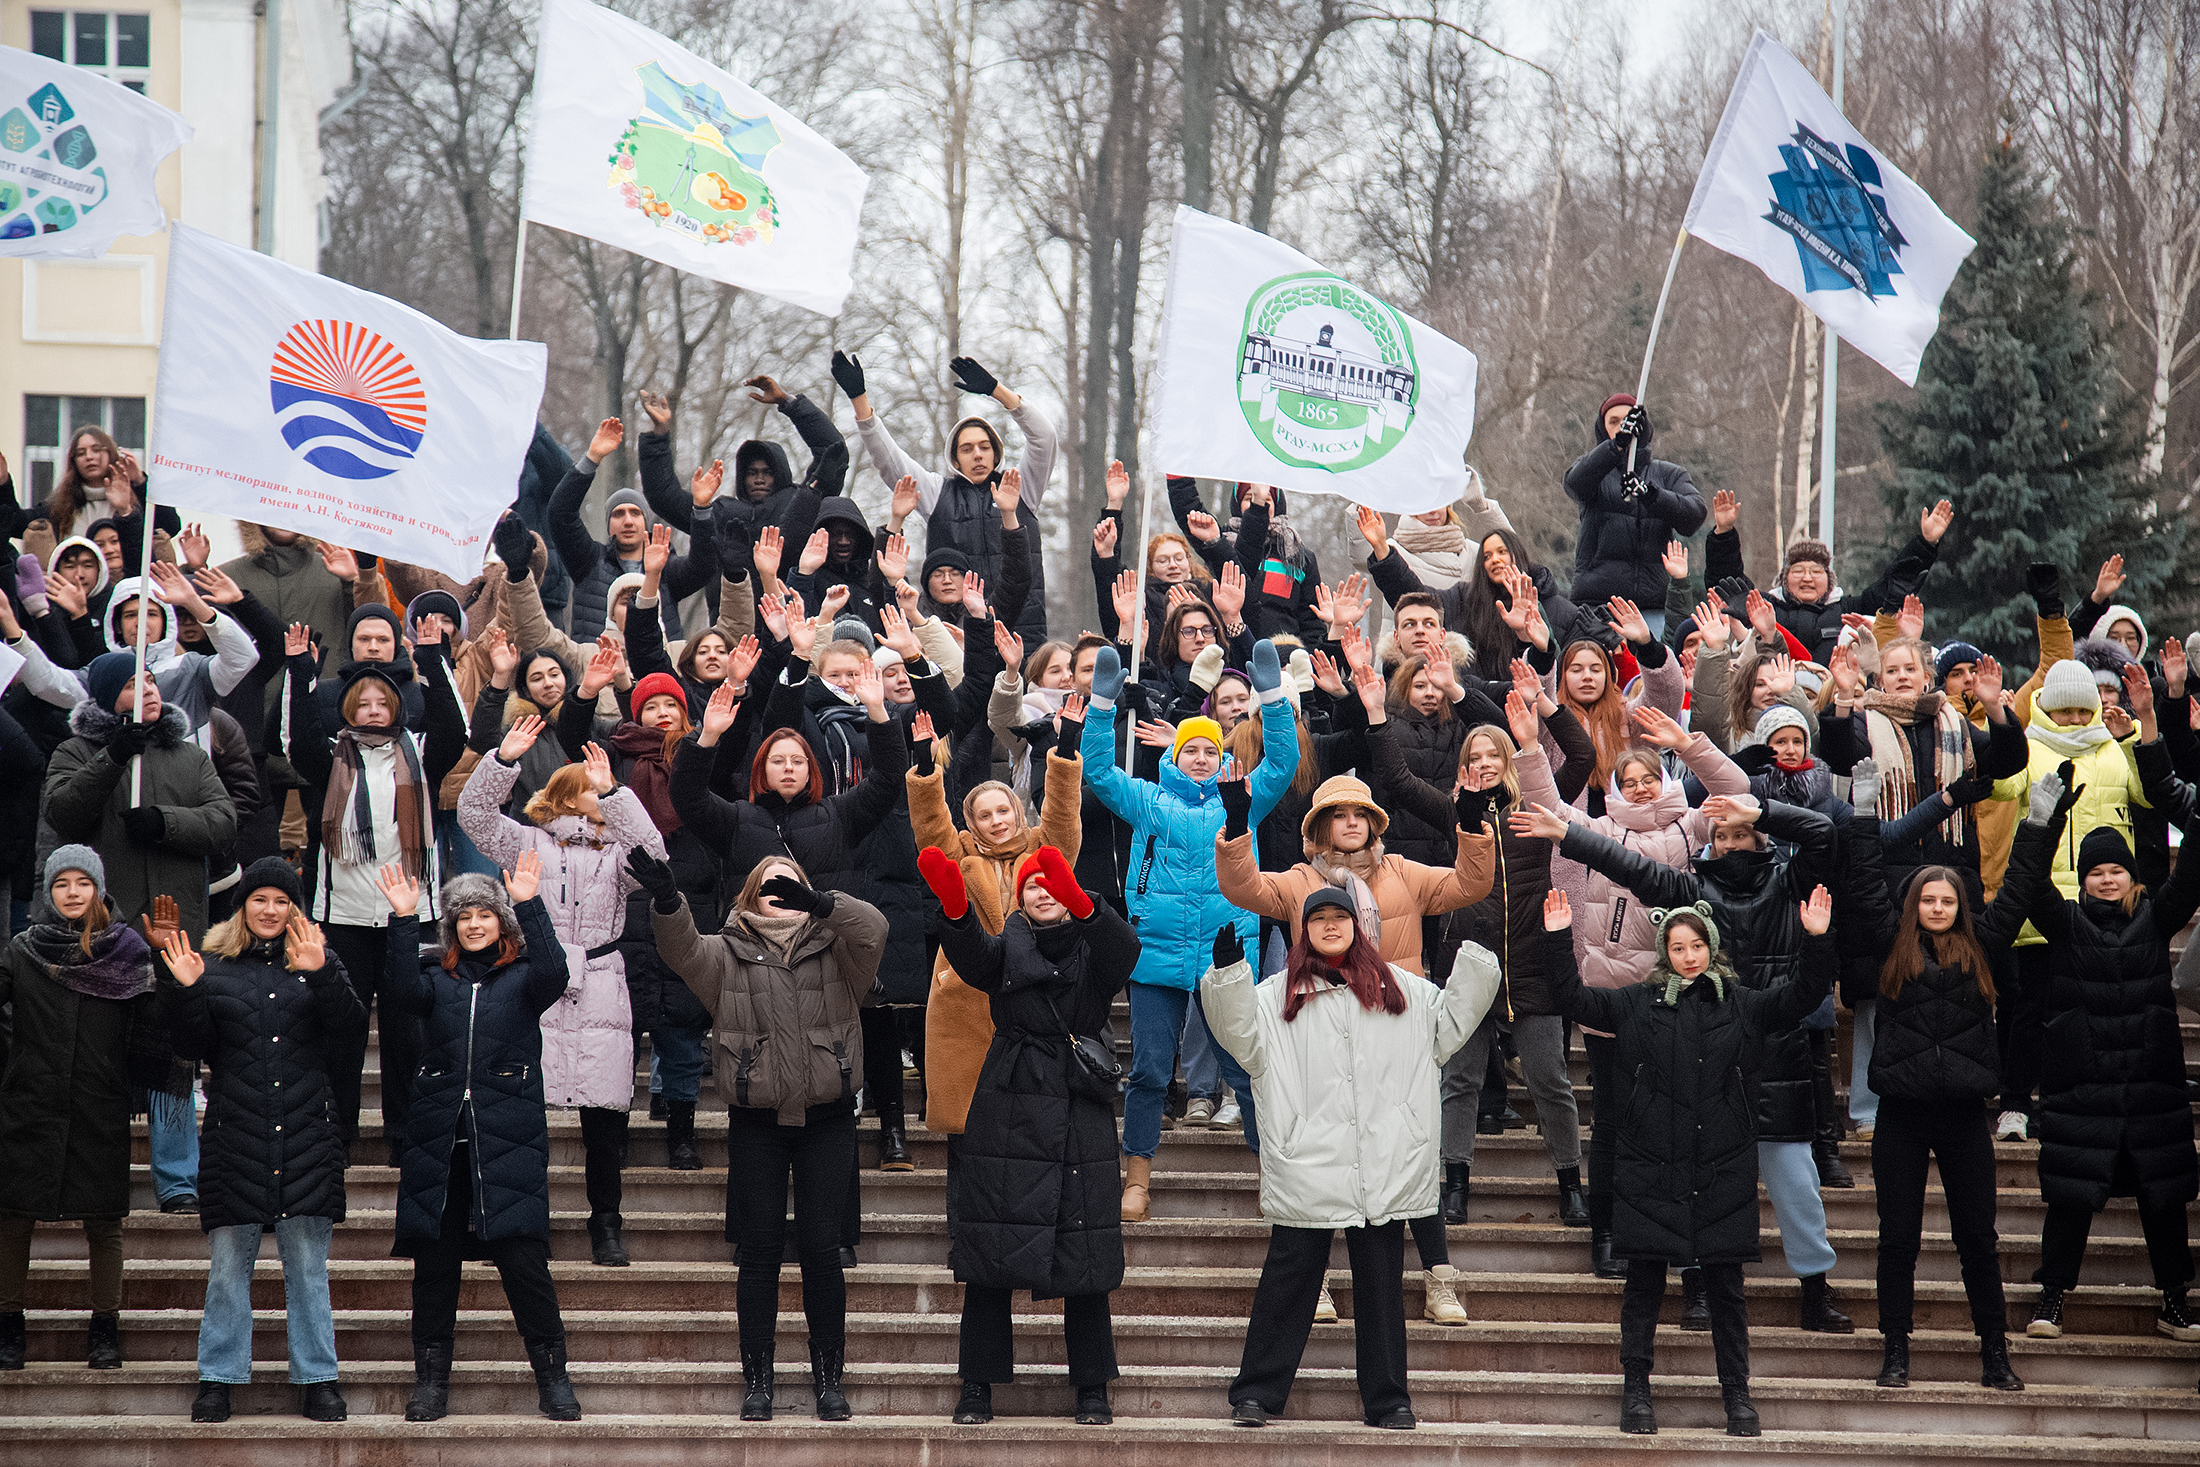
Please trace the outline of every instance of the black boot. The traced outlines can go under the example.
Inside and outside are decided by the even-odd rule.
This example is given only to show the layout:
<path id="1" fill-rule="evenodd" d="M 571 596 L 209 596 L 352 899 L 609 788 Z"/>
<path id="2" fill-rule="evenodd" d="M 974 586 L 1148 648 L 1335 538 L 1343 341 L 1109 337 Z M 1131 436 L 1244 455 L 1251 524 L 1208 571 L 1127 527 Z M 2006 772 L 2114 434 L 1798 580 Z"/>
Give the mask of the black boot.
<path id="1" fill-rule="evenodd" d="M 2003 1391 L 2021 1391 L 2025 1388 L 2022 1380 L 2015 1374 L 2009 1358 L 2006 1336 L 1999 1332 L 1981 1337 L 1982 1386 Z"/>
<path id="2" fill-rule="evenodd" d="M 26 1368 L 27 1352 L 26 1316 L 21 1310 L 0 1315 L 0 1370 L 20 1370 Z"/>
<path id="3" fill-rule="evenodd" d="M 845 1351 L 844 1347 L 824 1347 L 813 1343 L 810 1350 L 813 1376 L 813 1391 L 816 1418 L 821 1421 L 834 1422 L 847 1421 L 852 1417 L 852 1410 L 842 1390 L 842 1383 Z"/>
<path id="4" fill-rule="evenodd" d="M 1748 1386 L 1744 1385 L 1722 1385 L 1722 1396 L 1726 1417 L 1726 1435 L 1733 1437 L 1757 1437 L 1761 1435 L 1761 1426 L 1758 1413 L 1748 1393 Z"/>
<path id="5" fill-rule="evenodd" d="M 1114 1422 L 1105 1384 L 1077 1387 L 1075 1421 L 1079 1425 L 1109 1425 Z"/>
<path id="6" fill-rule="evenodd" d="M 775 1382 L 775 1344 L 767 1343 L 761 1346 L 742 1348 L 742 1368 L 744 1387 L 741 1417 L 744 1421 L 764 1422 L 773 1420 Z"/>
<path id="7" fill-rule="evenodd" d="M 659 1092 L 652 1092 L 648 1118 L 652 1121 L 662 1123 L 669 1119 L 668 1103 L 660 1090 Z"/>
<path id="8" fill-rule="evenodd" d="M 1844 1133 L 1844 1117 L 1833 1087 L 1830 1059 L 1830 1031 L 1811 1031 L 1809 1044 L 1813 1068 L 1813 1103 L 1815 1126 L 1813 1151 L 1821 1186 L 1842 1189 L 1853 1188 L 1856 1182 L 1839 1155 L 1838 1147 Z"/>
<path id="9" fill-rule="evenodd" d="M 1816 1164 L 1821 1187 L 1841 1189 L 1855 1188 L 1856 1183 L 1839 1154 L 1837 1141 L 1819 1140 L 1813 1143 L 1812 1153 Z"/>
<path id="10" fill-rule="evenodd" d="M 622 1231 L 623 1219 L 617 1212 L 591 1215 L 588 1225 L 592 1248 L 592 1263 L 599 1266 L 618 1267 L 630 1267 L 630 1259 L 623 1245 Z"/>
<path id="11" fill-rule="evenodd" d="M 120 1369 L 123 1363 L 119 1325 L 119 1312 L 96 1312 L 91 1316 L 87 1342 L 87 1363 L 89 1368 L 97 1370 Z"/>
<path id="12" fill-rule="evenodd" d="M 336 1383 L 330 1381 L 307 1384 L 302 1388 L 301 1415 L 310 1420 L 326 1423 L 342 1422 L 348 1420 L 348 1406 Z"/>
<path id="13" fill-rule="evenodd" d="M 1624 1374 L 1620 1422 L 1620 1429 L 1626 1434 L 1657 1434 L 1657 1427 L 1648 1372 L 1629 1370 Z"/>
<path id="14" fill-rule="evenodd" d="M 1562 1225 L 1573 1227 L 1589 1227 L 1591 1222 L 1581 1184 L 1580 1169 L 1578 1165 L 1557 1169 L 1559 1196 L 1559 1218 Z"/>
<path id="15" fill-rule="evenodd" d="M 990 1384 L 966 1380 L 962 1384 L 959 1398 L 952 1419 L 952 1424 L 963 1425 L 987 1424 L 993 1420 L 993 1413 Z"/>
<path id="16" fill-rule="evenodd" d="M 1820 1274 L 1801 1278 L 1800 1327 L 1807 1331 L 1838 1334 L 1854 1333 L 1853 1321 L 1833 1306 L 1826 1274 Z"/>
<path id="17" fill-rule="evenodd" d="M 904 1121 L 899 1115 L 889 1121 L 882 1118 L 879 1158 L 879 1170 L 883 1172 L 906 1172 L 915 1170 L 915 1164 L 906 1142 Z"/>
<path id="18" fill-rule="evenodd" d="M 561 1335 L 553 1339 L 526 1340 L 527 1352 L 537 1385 L 539 1409 L 546 1418 L 559 1421 L 576 1421 L 581 1419 L 581 1410 L 567 1372 L 566 1340 Z"/>
<path id="19" fill-rule="evenodd" d="M 1683 1305 L 1678 1327 L 1685 1331 L 1708 1332 L 1712 1326 L 1707 1297 L 1707 1288 L 1701 1268 L 1685 1268 L 1680 1272 L 1683 1291 Z"/>
<path id="20" fill-rule="evenodd" d="M 666 1101 L 668 1165 L 673 1170 L 692 1171 L 701 1169 L 701 1161 L 695 1138 L 696 1101 Z"/>
<path id="21" fill-rule="evenodd" d="M 1874 1384 L 1883 1388 L 1907 1388 L 1909 1384 L 1910 1363 L 1909 1336 L 1905 1334 L 1889 1334 L 1884 1339 L 1883 1367 Z"/>
<path id="22" fill-rule="evenodd" d="M 1591 1250 L 1592 1272 L 1598 1279 L 1619 1280 L 1626 1278 L 1626 1264 L 1613 1256 L 1613 1235 L 1610 1229 L 1592 1231 Z"/>
<path id="23" fill-rule="evenodd" d="M 215 1424 L 226 1422 L 231 1416 L 231 1387 L 225 1383 L 206 1381 L 201 1382 L 192 1406 L 191 1419 L 194 1423 Z"/>
<path id="24" fill-rule="evenodd" d="M 1471 1165 L 1464 1163 L 1445 1163 L 1441 1203 L 1443 1220 L 1446 1225 L 1461 1224 L 1467 1222 L 1471 1174 Z"/>
<path id="25" fill-rule="evenodd" d="M 453 1350 L 453 1341 L 443 1340 L 415 1344 L 416 1378 L 415 1391 L 405 1410 L 405 1420 L 412 1422 L 428 1422 L 443 1419 L 449 1411 L 449 1389 Z"/>

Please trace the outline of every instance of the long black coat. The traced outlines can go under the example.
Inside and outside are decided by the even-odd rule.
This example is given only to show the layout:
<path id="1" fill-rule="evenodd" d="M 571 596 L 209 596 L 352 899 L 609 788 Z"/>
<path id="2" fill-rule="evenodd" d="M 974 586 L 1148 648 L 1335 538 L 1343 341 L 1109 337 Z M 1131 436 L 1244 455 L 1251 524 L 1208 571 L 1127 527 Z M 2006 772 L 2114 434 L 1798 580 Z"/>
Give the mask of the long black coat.
<path id="1" fill-rule="evenodd" d="M 964 983 L 989 994 L 994 1029 L 963 1131 L 951 1154 L 948 1200 L 951 1266 L 958 1281 L 1002 1288 L 1029 1288 L 1038 1298 L 1109 1292 L 1120 1284 L 1124 1273 L 1118 1138 L 1112 1106 L 1076 1096 L 1071 1089 L 1069 1047 L 1061 1028 L 1086 1036 L 1102 1035 L 1114 997 L 1126 987 L 1141 947 L 1129 924 L 1108 906 L 1096 903 L 1091 919 L 1035 930 L 1020 912 L 1010 914 L 1000 937 L 986 933 L 973 914 L 940 925 L 942 952 Z"/>
<path id="2" fill-rule="evenodd" d="M 393 1256 L 414 1256 L 420 1244 L 440 1239 L 451 1155 L 458 1140 L 468 1141 L 474 1177 L 470 1234 L 482 1244 L 512 1237 L 549 1238 L 548 1141 L 542 1073 L 540 1015 L 562 996 L 569 980 L 565 955 L 539 895 L 516 907 L 525 951 L 511 963 L 489 970 L 479 983 L 467 981 L 465 962 L 456 973 L 418 960 L 418 919 L 392 916 L 386 1001 L 422 1019 L 423 1040 L 404 1141 Z"/>
<path id="3" fill-rule="evenodd" d="M 1645 497 L 1629 500 L 1622 487 L 1626 453 L 1606 437 L 1598 424 L 1599 443 L 1570 467 L 1563 482 L 1567 493 L 1581 508 L 1571 598 L 1583 607 L 1601 603 L 1618 594 L 1647 607 L 1663 607 L 1668 581 L 1661 559 L 1668 541 L 1693 535 L 1709 514 L 1702 495 L 1681 465 L 1649 458 L 1647 439 L 1636 455 L 1636 473 L 1651 491 Z"/>
<path id="4" fill-rule="evenodd" d="M 2137 1195 L 2156 1208 L 2188 1204 L 2200 1195 L 2200 1166 L 2172 977 L 2171 941 L 2200 908 L 2200 859 L 2180 859 L 2166 886 L 2139 899 L 2133 911 L 2095 898 L 2063 899 L 2051 883 L 2048 864 L 2063 821 L 2058 817 L 2042 839 L 2034 827 L 2020 827 L 1999 901 L 2011 899 L 2047 940 L 2050 966 L 2041 1087 L 2039 1174 L 2043 1199 L 2050 1205 L 2084 1205 L 2098 1212 L 2112 1195 Z"/>
<path id="5" fill-rule="evenodd" d="M 1805 936 L 1795 977 L 1770 989 L 1757 989 L 1730 982 L 1723 1002 L 1708 979 L 1698 978 L 1670 1007 L 1662 1002 L 1663 980 L 1656 978 L 1618 990 L 1582 986 L 1568 930 L 1547 934 L 1545 964 L 1555 1008 L 1584 1027 L 1610 1031 L 1617 1037 L 1616 1116 L 1618 1127 L 1613 1219 L 1615 1255 L 1676 1264 L 1753 1262 L 1760 1258 L 1756 1112 L 1747 1075 L 1771 1037 L 1790 1031 L 1824 1000 L 1834 968 L 1831 938 Z"/>
<path id="6" fill-rule="evenodd" d="M 1833 825 L 1827 817 L 1802 807 L 1766 802 L 1758 826 L 1770 840 L 1765 851 L 1734 851 L 1715 859 L 1695 858 L 1690 871 L 1672 868 L 1577 825 L 1571 826 L 1558 852 L 1625 886 L 1651 909 L 1688 906 L 1700 900 L 1711 903 L 1723 946 L 1744 989 L 1775 990 L 1804 981 L 1805 943 L 1797 905 L 1819 884 L 1835 885 Z M 1802 1031 L 1784 1028 L 1765 1033 L 1744 1068 L 1758 1100 L 1756 1140 L 1770 1142 L 1812 1141 L 1815 1137 L 1812 1056 Z M 1823 947 L 1836 970 L 1838 948 L 1829 936 Z"/>
<path id="7" fill-rule="evenodd" d="M 366 1022 L 364 1009 L 334 952 L 311 974 L 287 968 L 280 938 L 264 949 L 257 943 L 236 959 L 207 955 L 204 975 L 194 985 L 163 988 L 172 1036 L 178 1057 L 206 1061 L 208 1104 L 202 1127 L 198 1189 L 202 1230 L 249 1223 L 270 1226 L 289 1216 L 345 1219 L 345 1147 L 334 1110 L 328 1070 L 331 1057 L 363 1047 Z"/>

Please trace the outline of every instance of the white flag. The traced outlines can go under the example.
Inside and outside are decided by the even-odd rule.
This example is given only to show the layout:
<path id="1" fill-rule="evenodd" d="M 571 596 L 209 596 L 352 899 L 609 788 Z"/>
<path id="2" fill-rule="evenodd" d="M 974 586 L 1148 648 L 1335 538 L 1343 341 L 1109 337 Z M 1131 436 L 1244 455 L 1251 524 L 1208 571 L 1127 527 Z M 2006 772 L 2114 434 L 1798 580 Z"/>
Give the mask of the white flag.
<path id="1" fill-rule="evenodd" d="M 1333 494 L 1389 512 L 1410 513 L 1435 509 L 1458 499 L 1465 486 L 1463 455 L 1473 429 L 1477 362 L 1472 353 L 1273 238 L 1181 205 L 1174 222 L 1156 380 L 1155 461 L 1166 473 L 1271 484 L 1285 489 Z"/>
<path id="2" fill-rule="evenodd" d="M 727 73 L 639 23 L 583 0 L 545 0 L 523 195 L 524 218 L 602 241 L 678 268 L 835 316 L 852 286 L 852 261 L 867 178 L 853 162 L 803 122 Z"/>
<path id="3" fill-rule="evenodd" d="M 194 135 L 184 118 L 105 77 L 13 47 L 0 47 L 0 256 L 97 258 L 120 236 L 157 234 L 167 222 L 155 190 L 155 175 L 162 161 Z"/>
<path id="4" fill-rule="evenodd" d="M 218 514 L 289 529 L 468 580 L 482 569 L 489 529 L 513 500 L 544 387 L 547 353 L 542 343 L 476 340 L 459 335 L 410 307 L 229 244 L 179 224 L 173 228 L 152 440 L 152 495 L 191 514 Z"/>
<path id="5" fill-rule="evenodd" d="M 1788 290 L 1845 340 L 1911 386 L 1915 384 L 1923 352 L 1938 327 L 1941 298 L 1976 242 L 1943 214 L 1927 194 L 1866 142 L 1798 61 L 1768 34 L 1755 33 L 1702 168 L 1683 226 L 1690 234 L 1755 264 L 1770 280 Z"/>

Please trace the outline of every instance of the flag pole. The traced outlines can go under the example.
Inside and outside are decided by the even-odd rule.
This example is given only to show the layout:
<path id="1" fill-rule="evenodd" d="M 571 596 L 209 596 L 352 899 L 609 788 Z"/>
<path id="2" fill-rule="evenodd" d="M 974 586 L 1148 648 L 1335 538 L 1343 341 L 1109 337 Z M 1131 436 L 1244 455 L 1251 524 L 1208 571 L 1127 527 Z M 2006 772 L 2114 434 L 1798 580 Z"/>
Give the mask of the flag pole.
<path id="1" fill-rule="evenodd" d="M 508 333 L 508 339 L 518 341 L 522 306 L 522 288 L 528 225 L 527 220 L 523 214 L 518 223 L 512 278 L 510 315 Z"/>
<path id="2" fill-rule="evenodd" d="M 1137 594 L 1131 624 L 1133 650 L 1127 685 L 1138 681 L 1145 637 L 1143 623 L 1145 606 L 1144 589 L 1146 574 L 1146 557 L 1142 550 L 1136 554 Z M 1140 533 L 1139 546 L 1151 538 L 1150 521 L 1153 510 L 1153 479 L 1150 473 L 1141 495 Z M 1137 741 L 1134 727 L 1126 740 L 1123 767 L 1127 774 L 1131 772 Z M 1119 533 L 1118 540 L 1119 553 L 1131 548 L 1123 544 L 1124 537 Z M 1103 594 L 1112 594 L 1112 588 L 1103 588 Z"/>
<path id="3" fill-rule="evenodd" d="M 1684 245 L 1688 235 L 1685 225 L 1677 233 L 1673 252 L 1670 258 L 1654 313 L 1635 396 L 1638 405 L 1643 401 L 1655 348 L 1662 323 L 1662 319 Z M 1637 443 L 1631 439 L 1626 468 L 1629 473 L 1634 469 Z"/>
<path id="4" fill-rule="evenodd" d="M 149 605 L 153 598 L 150 568 L 153 559 L 154 505 L 148 481 L 146 497 L 141 507 L 143 521 L 142 548 L 135 645 L 134 720 L 141 725 L 146 721 L 144 690 L 147 661 L 147 634 Z M 130 806 L 134 808 L 141 804 L 142 757 L 141 753 L 132 757 Z M 169 613 L 164 606 L 164 622 Z"/>
<path id="5" fill-rule="evenodd" d="M 1831 549 L 1834 542 L 1836 474 L 1836 425 L 1837 421 L 1838 333 L 1829 325 L 1825 330 L 1822 382 L 1822 422 L 1820 436 L 1820 478 L 1819 539 Z M 1847 0 L 1836 0 L 1834 19 L 1832 101 L 1837 112 L 1842 110 L 1844 85 L 1845 27 Z"/>

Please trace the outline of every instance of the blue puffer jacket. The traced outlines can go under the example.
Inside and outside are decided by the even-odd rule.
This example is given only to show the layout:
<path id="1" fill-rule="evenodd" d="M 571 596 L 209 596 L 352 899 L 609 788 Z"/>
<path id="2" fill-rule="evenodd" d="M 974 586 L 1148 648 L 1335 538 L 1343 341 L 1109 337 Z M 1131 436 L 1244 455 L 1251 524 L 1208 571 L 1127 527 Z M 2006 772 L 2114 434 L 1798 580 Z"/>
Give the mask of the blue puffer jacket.
<path id="1" fill-rule="evenodd" d="M 1226 820 L 1217 779 L 1195 782 L 1168 760 L 1162 761 L 1158 785 L 1131 778 L 1113 761 L 1115 708 L 1094 703 L 1088 711 L 1081 748 L 1087 784 L 1110 811 L 1133 828 L 1125 881 L 1127 905 L 1142 948 L 1131 981 L 1191 991 L 1211 964 L 1214 937 L 1224 923 L 1234 923 L 1248 948 L 1257 943 L 1259 919 L 1223 899 L 1219 890 L 1213 845 Z M 1247 781 L 1251 800 L 1250 824 L 1256 828 L 1278 803 L 1297 769 L 1299 750 L 1292 709 L 1280 687 L 1262 695 L 1263 757 Z"/>
<path id="2" fill-rule="evenodd" d="M 513 962 L 485 970 L 469 958 L 454 972 L 417 959 L 419 933 L 416 917 L 391 917 L 387 1002 L 421 1017 L 424 1034 L 402 1156 L 393 1256 L 414 1256 L 419 1245 L 440 1238 L 452 1152 L 459 1139 L 467 1141 L 474 1171 L 470 1233 L 481 1244 L 511 1237 L 549 1238 L 548 1143 L 542 1070 L 540 1016 L 561 997 L 569 981 L 566 958 L 540 896 L 515 906 L 525 951 Z"/>

